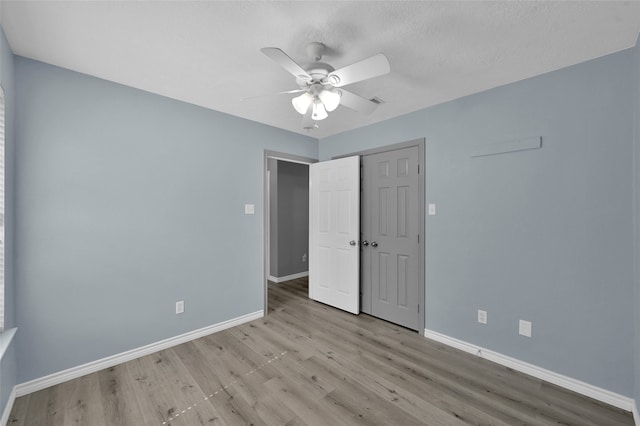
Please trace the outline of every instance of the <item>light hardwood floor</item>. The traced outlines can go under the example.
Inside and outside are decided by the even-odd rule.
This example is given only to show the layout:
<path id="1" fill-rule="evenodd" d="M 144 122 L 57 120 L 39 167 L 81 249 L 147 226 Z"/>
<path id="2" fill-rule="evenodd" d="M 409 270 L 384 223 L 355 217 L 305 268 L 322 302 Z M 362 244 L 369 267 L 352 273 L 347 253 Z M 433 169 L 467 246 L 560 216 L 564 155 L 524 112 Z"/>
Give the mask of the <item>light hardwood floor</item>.
<path id="1" fill-rule="evenodd" d="M 15 402 L 8 425 L 158 425 L 447 425 L 633 425 L 632 416 L 628 413 L 427 339 L 416 333 L 363 314 L 355 316 L 307 299 L 307 280 L 301 279 L 269 286 L 270 313 L 266 317 L 19 398 Z"/>

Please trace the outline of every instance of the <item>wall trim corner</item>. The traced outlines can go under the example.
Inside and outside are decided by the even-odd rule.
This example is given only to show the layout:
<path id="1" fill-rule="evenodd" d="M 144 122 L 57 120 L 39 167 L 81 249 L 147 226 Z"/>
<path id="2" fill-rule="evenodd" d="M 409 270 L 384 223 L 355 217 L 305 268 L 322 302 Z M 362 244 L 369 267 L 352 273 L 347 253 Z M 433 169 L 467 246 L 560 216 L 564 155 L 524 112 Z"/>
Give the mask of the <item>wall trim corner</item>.
<path id="1" fill-rule="evenodd" d="M 248 322 L 264 317 L 264 311 L 260 310 L 208 326 L 124 352 L 74 367 L 20 384 L 15 386 L 15 396 L 19 397 L 34 392 L 92 373 L 147 355 L 202 337 Z"/>
<path id="2" fill-rule="evenodd" d="M 12 410 L 16 397 L 16 386 L 14 386 L 10 394 L 6 404 L 2 413 L 2 417 L 0 419 L 0 426 L 6 426 L 8 422 L 10 414 Z"/>
<path id="3" fill-rule="evenodd" d="M 285 282 L 291 280 L 305 277 L 309 276 L 309 272 L 307 271 L 280 277 L 276 277 L 271 275 L 268 276 L 268 280 L 272 282 L 277 283 Z"/>
<path id="4" fill-rule="evenodd" d="M 638 425 L 638 416 L 637 407 L 633 399 L 616 393 L 543 368 L 467 342 L 425 328 L 424 333 L 424 337 L 502 365 L 583 395 L 616 407 L 626 411 L 633 412 L 636 423 Z"/>

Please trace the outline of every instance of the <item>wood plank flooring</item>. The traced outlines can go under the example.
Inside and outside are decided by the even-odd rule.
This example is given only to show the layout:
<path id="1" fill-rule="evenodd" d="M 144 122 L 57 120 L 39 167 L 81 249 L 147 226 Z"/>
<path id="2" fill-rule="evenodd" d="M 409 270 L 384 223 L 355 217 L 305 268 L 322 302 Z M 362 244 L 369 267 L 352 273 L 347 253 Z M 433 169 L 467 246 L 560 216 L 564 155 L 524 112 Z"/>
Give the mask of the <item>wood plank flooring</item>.
<path id="1" fill-rule="evenodd" d="M 355 316 L 307 299 L 307 279 L 300 279 L 269 286 L 269 316 L 16 399 L 8 422 L 10 426 L 67 425 L 153 425 L 403 425 L 568 425 L 593 426 L 634 425 L 631 414 L 427 339 L 414 332 L 363 314 Z"/>

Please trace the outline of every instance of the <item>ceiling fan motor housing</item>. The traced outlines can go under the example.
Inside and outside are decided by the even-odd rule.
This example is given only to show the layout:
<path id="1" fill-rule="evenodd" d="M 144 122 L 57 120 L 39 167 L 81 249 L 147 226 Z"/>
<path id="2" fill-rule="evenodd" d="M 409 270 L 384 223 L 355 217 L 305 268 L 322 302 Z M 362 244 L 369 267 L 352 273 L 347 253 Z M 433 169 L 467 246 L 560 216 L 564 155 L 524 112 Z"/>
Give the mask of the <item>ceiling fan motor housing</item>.
<path id="1" fill-rule="evenodd" d="M 332 66 L 326 63 L 320 62 L 316 62 L 305 66 L 305 69 L 309 75 L 313 79 L 311 81 L 300 79 L 302 78 L 296 78 L 296 83 L 302 88 L 321 82 L 326 79 L 329 74 L 335 70 Z"/>

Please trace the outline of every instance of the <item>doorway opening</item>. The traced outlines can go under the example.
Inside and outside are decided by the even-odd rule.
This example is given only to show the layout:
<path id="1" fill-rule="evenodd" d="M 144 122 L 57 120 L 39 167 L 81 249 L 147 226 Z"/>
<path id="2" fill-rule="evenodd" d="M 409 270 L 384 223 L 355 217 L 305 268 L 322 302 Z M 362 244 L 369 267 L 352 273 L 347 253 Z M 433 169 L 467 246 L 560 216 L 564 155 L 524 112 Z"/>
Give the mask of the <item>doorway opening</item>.
<path id="1" fill-rule="evenodd" d="M 268 287 L 270 281 L 275 283 L 308 276 L 308 205 L 309 190 L 308 181 L 309 165 L 318 160 L 293 155 L 270 151 L 265 151 L 264 158 L 264 299 L 264 313 L 268 314 Z"/>

